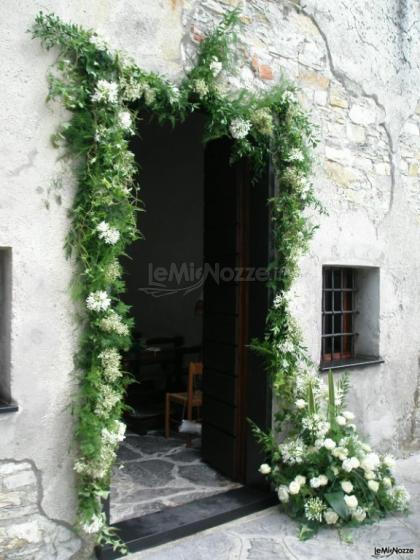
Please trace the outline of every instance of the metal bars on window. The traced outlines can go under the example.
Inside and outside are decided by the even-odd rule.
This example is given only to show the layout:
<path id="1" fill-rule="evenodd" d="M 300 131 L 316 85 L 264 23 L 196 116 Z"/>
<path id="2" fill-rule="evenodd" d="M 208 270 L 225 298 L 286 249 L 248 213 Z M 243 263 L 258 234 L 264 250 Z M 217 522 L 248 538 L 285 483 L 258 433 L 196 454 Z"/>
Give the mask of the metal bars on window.
<path id="1" fill-rule="evenodd" d="M 353 358 L 355 353 L 354 351 L 356 334 L 354 330 L 354 317 L 356 313 L 355 304 L 356 282 L 356 269 L 344 267 L 323 267 L 322 313 L 322 340 L 321 361 L 338 361 Z"/>

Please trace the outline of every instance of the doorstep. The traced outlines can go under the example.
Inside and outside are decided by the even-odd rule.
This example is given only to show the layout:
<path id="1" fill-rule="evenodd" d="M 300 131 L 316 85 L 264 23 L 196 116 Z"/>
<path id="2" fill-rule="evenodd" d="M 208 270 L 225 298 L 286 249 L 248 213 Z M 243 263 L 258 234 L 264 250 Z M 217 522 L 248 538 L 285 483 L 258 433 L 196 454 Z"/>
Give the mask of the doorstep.
<path id="1" fill-rule="evenodd" d="M 118 532 L 119 537 L 125 542 L 130 553 L 135 552 L 170 542 L 239 518 L 268 508 L 279 502 L 276 495 L 265 488 L 242 487 L 236 489 L 197 500 L 178 506 L 165 508 L 164 510 L 137 518 L 126 520 L 112 525 Z M 97 547 L 96 553 L 98 560 L 111 560 L 121 558 L 119 553 L 113 551 L 109 544 L 101 547 Z"/>

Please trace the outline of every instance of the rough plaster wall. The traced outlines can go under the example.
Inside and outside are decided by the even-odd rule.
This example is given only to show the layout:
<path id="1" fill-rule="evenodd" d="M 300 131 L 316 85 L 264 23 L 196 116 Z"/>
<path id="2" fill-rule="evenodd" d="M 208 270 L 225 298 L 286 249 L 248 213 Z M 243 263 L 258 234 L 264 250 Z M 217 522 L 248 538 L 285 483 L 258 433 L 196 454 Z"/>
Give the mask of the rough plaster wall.
<path id="1" fill-rule="evenodd" d="M 321 265 L 335 263 L 381 266 L 381 352 L 386 364 L 352 372 L 352 402 L 364 429 L 380 447 L 392 447 L 420 433 L 413 404 L 418 398 L 420 331 L 418 327 L 420 249 L 418 241 L 420 216 L 419 171 L 419 24 L 418 3 L 413 0 L 364 1 L 308 0 L 301 11 L 295 2 L 275 0 L 251 0 L 242 2 L 245 26 L 242 33 L 243 61 L 239 79 L 230 83 L 265 89 L 283 73 L 302 85 L 302 100 L 311 111 L 322 138 L 315 175 L 316 187 L 330 214 L 322 220 L 309 255 L 302 258 L 302 273 L 295 287 L 294 307 L 315 360 L 319 357 Z M 69 449 L 72 427 L 67 406 L 72 389 L 72 355 L 78 338 L 67 289 L 72 267 L 64 258 L 62 247 L 67 226 L 66 210 L 71 204 L 73 185 L 66 171 L 59 199 L 49 187 L 66 169 L 49 144 L 49 137 L 65 114 L 57 107 L 45 106 L 47 67 L 55 59 L 25 34 L 38 10 L 54 10 L 59 16 L 98 29 L 116 46 L 124 47 L 143 66 L 178 79 L 190 62 L 196 40 L 230 7 L 239 3 L 234 0 L 119 0 L 72 1 L 4 0 L 0 9 L 0 47 L 4 86 L 0 94 L 1 135 L 0 164 L 0 245 L 13 247 L 12 392 L 20 407 L 20 413 L 0 416 L 0 458 L 30 459 L 42 478 L 42 509 L 48 517 L 71 522 L 74 511 L 72 459 Z"/>

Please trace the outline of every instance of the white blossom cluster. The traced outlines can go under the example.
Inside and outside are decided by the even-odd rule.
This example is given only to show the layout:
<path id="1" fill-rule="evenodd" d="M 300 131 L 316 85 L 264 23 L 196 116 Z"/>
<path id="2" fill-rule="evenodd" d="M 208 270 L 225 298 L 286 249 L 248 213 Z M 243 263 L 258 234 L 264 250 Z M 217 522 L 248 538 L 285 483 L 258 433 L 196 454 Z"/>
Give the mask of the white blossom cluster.
<path id="1" fill-rule="evenodd" d="M 208 87 L 204 79 L 198 78 L 200 79 L 195 79 L 193 83 L 193 88 L 200 98 L 204 98 L 208 95 L 209 91 Z"/>
<path id="2" fill-rule="evenodd" d="M 98 416 L 106 418 L 115 407 L 119 403 L 121 399 L 121 394 L 108 385 L 102 385 L 98 393 L 97 406 L 96 404 L 95 412 Z"/>
<path id="3" fill-rule="evenodd" d="M 101 319 L 99 325 L 101 329 L 105 332 L 110 333 L 115 333 L 122 336 L 128 336 L 129 332 L 129 328 L 122 320 L 119 314 L 113 310 L 109 310 L 106 316 Z"/>
<path id="4" fill-rule="evenodd" d="M 105 272 L 105 277 L 107 281 L 111 283 L 115 281 L 120 277 L 122 272 L 121 267 L 117 259 L 113 259 L 108 265 Z"/>
<path id="5" fill-rule="evenodd" d="M 110 430 L 104 427 L 102 430 L 102 437 L 103 443 L 108 445 L 115 446 L 119 443 L 125 439 L 126 426 L 123 422 L 115 421 L 114 424 L 114 429 Z"/>
<path id="6" fill-rule="evenodd" d="M 121 368 L 121 356 L 116 348 L 111 348 L 103 350 L 98 357 L 100 359 L 104 374 L 108 381 L 113 382 L 118 379 L 122 375 Z"/>
<path id="7" fill-rule="evenodd" d="M 107 103 L 114 104 L 118 103 L 118 84 L 114 82 L 107 81 L 107 80 L 102 79 L 97 82 L 95 90 L 92 96 L 92 101 L 99 103 Z"/>
<path id="8" fill-rule="evenodd" d="M 89 310 L 97 312 L 106 311 L 110 307 L 111 303 L 111 299 L 106 291 L 98 290 L 98 291 L 90 293 L 86 300 L 86 305 Z"/>
<path id="9" fill-rule="evenodd" d="M 210 70 L 215 78 L 216 77 L 220 74 L 220 73 L 223 67 L 222 63 L 221 63 L 217 57 L 213 57 L 213 58 L 209 66 Z"/>
<path id="10" fill-rule="evenodd" d="M 291 162 L 295 161 L 299 162 L 303 162 L 305 158 L 305 157 L 302 151 L 296 148 L 295 148 L 291 150 L 287 158 L 287 161 Z"/>
<path id="11" fill-rule="evenodd" d="M 121 127 L 122 128 L 127 131 L 132 132 L 132 119 L 131 115 L 129 111 L 120 111 L 118 114 L 118 120 Z"/>
<path id="12" fill-rule="evenodd" d="M 251 128 L 251 123 L 247 120 L 240 118 L 236 118 L 231 121 L 229 129 L 231 134 L 234 139 L 241 139 L 245 138 L 248 134 Z"/>
<path id="13" fill-rule="evenodd" d="M 270 110 L 266 108 L 261 108 L 254 111 L 251 116 L 251 121 L 254 126 L 261 134 L 269 136 L 273 134 L 274 123 L 272 114 Z"/>
<path id="14" fill-rule="evenodd" d="M 103 240 L 107 244 L 111 245 L 115 245 L 119 241 L 120 237 L 120 232 L 115 228 L 111 226 L 106 222 L 102 221 L 97 225 L 96 230 L 97 228 L 99 238 Z"/>
<path id="15" fill-rule="evenodd" d="M 306 449 L 305 445 L 302 439 L 298 438 L 287 440 L 287 441 L 280 445 L 279 446 L 279 450 L 282 456 L 284 462 L 290 465 L 302 463 L 305 455 Z"/>

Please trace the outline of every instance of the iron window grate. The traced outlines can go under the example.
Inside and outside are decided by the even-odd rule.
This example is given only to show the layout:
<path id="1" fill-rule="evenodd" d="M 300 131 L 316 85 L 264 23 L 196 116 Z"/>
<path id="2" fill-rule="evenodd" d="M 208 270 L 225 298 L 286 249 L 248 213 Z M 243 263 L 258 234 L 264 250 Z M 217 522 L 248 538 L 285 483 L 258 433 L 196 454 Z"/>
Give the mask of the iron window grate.
<path id="1" fill-rule="evenodd" d="M 354 330 L 356 310 L 355 306 L 356 282 L 356 270 L 348 267 L 323 267 L 322 319 L 322 340 L 321 361 L 326 362 L 350 359 L 355 357 L 355 339 L 357 334 Z"/>

